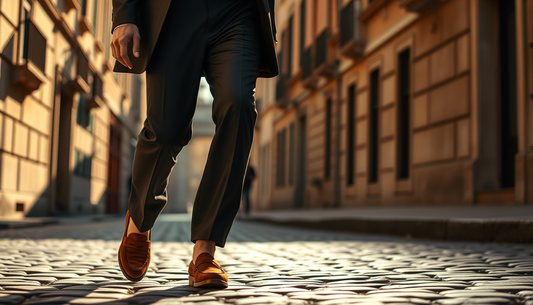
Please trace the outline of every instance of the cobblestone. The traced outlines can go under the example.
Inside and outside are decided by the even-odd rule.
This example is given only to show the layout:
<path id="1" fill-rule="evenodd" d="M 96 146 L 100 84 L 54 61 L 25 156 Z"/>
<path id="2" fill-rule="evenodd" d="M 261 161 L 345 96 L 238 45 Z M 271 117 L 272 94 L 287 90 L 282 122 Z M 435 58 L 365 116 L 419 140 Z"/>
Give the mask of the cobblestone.
<path id="1" fill-rule="evenodd" d="M 153 256 L 149 270 L 142 281 L 135 283 L 124 278 L 117 264 L 117 251 L 123 231 L 123 220 L 76 224 L 60 224 L 37 228 L 0 230 L 0 304 L 180 304 L 203 305 L 230 304 L 244 305 L 253 304 L 321 305 L 342 304 L 440 304 L 444 305 L 467 304 L 533 304 L 533 246 L 439 242 L 289 228 L 280 226 L 236 221 L 225 248 L 217 250 L 217 259 L 225 268 L 230 278 L 229 288 L 222 290 L 198 289 L 188 285 L 187 267 L 192 253 L 188 216 L 162 214 L 153 230 Z"/>

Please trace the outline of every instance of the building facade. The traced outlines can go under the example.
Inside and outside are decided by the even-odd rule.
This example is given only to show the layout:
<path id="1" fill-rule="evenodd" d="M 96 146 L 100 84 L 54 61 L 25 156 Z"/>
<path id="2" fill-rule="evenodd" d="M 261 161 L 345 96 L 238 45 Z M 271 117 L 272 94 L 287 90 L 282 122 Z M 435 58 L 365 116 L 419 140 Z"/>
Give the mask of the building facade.
<path id="1" fill-rule="evenodd" d="M 259 173 L 254 192 L 254 209 L 308 208 L 403 205 L 533 204 L 533 0 L 280 0 L 276 12 L 280 40 L 277 49 L 281 73 L 276 79 L 258 79 L 257 94 L 259 115 L 252 159 Z"/>
<path id="2" fill-rule="evenodd" d="M 131 167 L 136 138 L 145 115 L 144 103 L 144 79 L 142 75 L 120 74 L 112 72 L 114 61 L 110 53 L 112 0 L 0 0 L 0 217 L 11 217 L 115 213 L 126 212 L 131 176 Z"/>

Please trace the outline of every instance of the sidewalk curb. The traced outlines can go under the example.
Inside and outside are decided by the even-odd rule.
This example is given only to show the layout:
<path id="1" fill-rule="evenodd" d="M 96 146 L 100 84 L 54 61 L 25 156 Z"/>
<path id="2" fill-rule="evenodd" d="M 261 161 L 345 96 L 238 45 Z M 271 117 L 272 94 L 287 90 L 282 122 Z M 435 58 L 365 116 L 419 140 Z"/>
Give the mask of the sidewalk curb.
<path id="1" fill-rule="evenodd" d="M 371 219 L 353 218 L 318 220 L 277 220 L 266 217 L 251 217 L 247 220 L 302 228 L 375 234 L 379 234 L 438 240 L 488 242 L 517 243 L 533 243 L 533 220 L 519 220 L 469 219 L 432 219 L 428 220 L 422 219 Z"/>
<path id="2" fill-rule="evenodd" d="M 16 229 L 42 226 L 54 224 L 82 223 L 102 222 L 106 221 L 110 221 L 122 219 L 123 215 L 107 214 L 101 214 L 103 215 L 95 214 L 97 215 L 85 216 L 70 216 L 48 217 L 27 217 L 19 219 L 0 219 L 0 230 L 5 229 Z"/>
<path id="3" fill-rule="evenodd" d="M 29 220 L 25 219 L 15 220 L 0 220 L 0 230 L 3 229 L 15 229 L 33 227 L 37 227 L 52 224 L 58 224 L 59 220 L 55 218 L 49 218 L 47 219 L 43 219 Z"/>

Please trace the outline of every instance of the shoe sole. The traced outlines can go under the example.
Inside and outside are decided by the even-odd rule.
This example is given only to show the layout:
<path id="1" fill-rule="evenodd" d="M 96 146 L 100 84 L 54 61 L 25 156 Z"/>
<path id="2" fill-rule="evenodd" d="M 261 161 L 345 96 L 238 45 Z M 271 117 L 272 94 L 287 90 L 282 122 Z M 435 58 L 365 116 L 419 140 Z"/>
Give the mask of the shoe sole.
<path id="1" fill-rule="evenodd" d="M 145 271 L 139 278 L 134 278 L 128 275 L 125 271 L 122 265 L 122 263 L 120 257 L 120 249 L 119 247 L 118 258 L 119 266 L 124 276 L 129 280 L 135 282 L 137 282 L 143 279 L 148 269 L 148 267 Z"/>
<path id="2" fill-rule="evenodd" d="M 203 281 L 197 282 L 195 280 L 193 276 L 189 275 L 189 285 L 198 288 L 198 287 L 207 288 L 227 288 L 228 286 L 228 282 L 220 279 L 208 279 Z"/>

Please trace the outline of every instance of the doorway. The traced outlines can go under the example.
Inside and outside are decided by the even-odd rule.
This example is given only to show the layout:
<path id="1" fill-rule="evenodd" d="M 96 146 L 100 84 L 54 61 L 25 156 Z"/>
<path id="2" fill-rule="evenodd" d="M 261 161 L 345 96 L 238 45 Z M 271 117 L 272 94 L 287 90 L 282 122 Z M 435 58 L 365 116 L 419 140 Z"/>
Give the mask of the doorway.
<path id="1" fill-rule="evenodd" d="M 119 213 L 120 187 L 121 153 L 121 129 L 114 116 L 111 113 L 110 126 L 109 151 L 108 166 L 108 173 L 106 197 L 106 204 L 105 209 L 107 214 L 114 214 Z"/>
<path id="2" fill-rule="evenodd" d="M 499 55 L 500 77 L 500 116 L 501 124 L 500 126 L 501 138 L 500 152 L 501 156 L 501 173 L 500 178 L 501 188 L 514 188 L 515 184 L 515 156 L 518 151 L 517 109 L 516 74 L 516 38 L 515 1 L 503 0 L 499 0 Z"/>
<path id="3" fill-rule="evenodd" d="M 484 47 L 477 52 L 478 70 L 478 114 L 477 119 L 480 132 L 478 138 L 478 155 L 475 165 L 475 176 L 476 204 L 506 204 L 515 202 L 515 157 L 518 149 L 517 122 L 516 51 L 516 32 L 515 27 L 516 9 L 513 1 L 503 0 L 484 0 L 479 2 L 479 10 L 478 45 Z"/>
<path id="4" fill-rule="evenodd" d="M 295 200 L 295 208 L 300 209 L 304 207 L 305 203 L 306 179 L 306 164 L 307 136 L 306 138 L 307 130 L 307 124 L 306 115 L 302 115 L 298 120 L 297 127 L 298 140 L 297 147 L 296 168 Z"/>
<path id="5" fill-rule="evenodd" d="M 73 102 L 73 95 L 62 91 L 60 99 L 59 123 L 57 159 L 56 194 L 56 208 L 58 212 L 65 213 L 70 213 L 71 211 L 70 203 L 71 181 L 71 176 L 72 174 L 70 166 L 71 154 L 71 140 L 72 124 Z"/>

